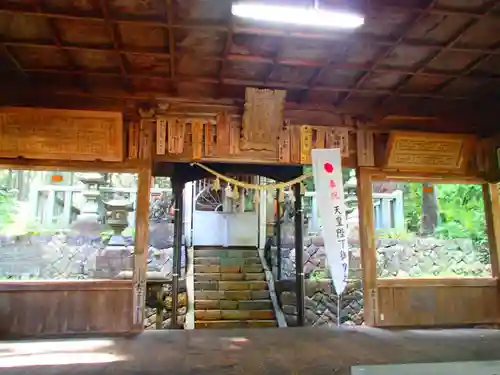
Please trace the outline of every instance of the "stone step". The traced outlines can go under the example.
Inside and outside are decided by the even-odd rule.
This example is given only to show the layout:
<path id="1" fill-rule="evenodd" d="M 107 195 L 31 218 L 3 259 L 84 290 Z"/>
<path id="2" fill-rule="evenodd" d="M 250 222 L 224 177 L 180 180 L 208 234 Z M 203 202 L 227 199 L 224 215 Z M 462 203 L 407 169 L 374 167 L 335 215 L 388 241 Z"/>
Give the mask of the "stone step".
<path id="1" fill-rule="evenodd" d="M 261 261 L 259 257 L 237 258 L 230 258 L 208 257 L 194 257 L 194 265 L 209 265 L 232 266 L 239 266 L 256 265 L 260 265 Z"/>
<path id="2" fill-rule="evenodd" d="M 208 290 L 199 291 L 195 290 L 194 294 L 195 300 L 228 300 L 232 301 L 253 300 L 261 300 L 270 298 L 269 291 L 267 290 L 236 290 L 238 291 L 230 290 L 216 290 L 212 291 Z"/>
<path id="3" fill-rule="evenodd" d="M 266 281 L 194 281 L 194 290 L 214 291 L 219 290 L 224 291 L 226 290 L 230 291 L 249 290 L 249 291 L 256 290 L 267 290 L 268 285 Z"/>
<path id="4" fill-rule="evenodd" d="M 265 299 L 260 300 L 197 300 L 193 303 L 196 310 L 272 310 L 272 304 L 271 300 Z"/>
<path id="5" fill-rule="evenodd" d="M 194 249 L 194 257 L 208 257 L 231 258 L 245 258 L 258 257 L 258 253 L 257 250 L 251 250 L 229 249 Z"/>
<path id="6" fill-rule="evenodd" d="M 194 278 L 195 281 L 209 281 L 230 280 L 234 281 L 243 280 L 265 280 L 265 273 L 195 273 Z"/>
<path id="7" fill-rule="evenodd" d="M 277 327 L 276 321 L 272 320 L 217 320 L 215 321 L 195 321 L 195 328 L 211 328 L 215 329 L 238 328 L 256 328 L 273 327 Z"/>
<path id="8" fill-rule="evenodd" d="M 275 319 L 274 310 L 195 310 L 195 319 L 198 320 L 208 321 L 219 320 L 270 320 Z"/>
<path id="9" fill-rule="evenodd" d="M 238 265 L 234 266 L 218 265 L 195 264 L 194 269 L 195 273 L 252 273 L 256 273 L 263 272 L 263 268 L 261 264 L 247 265 L 242 266 Z"/>

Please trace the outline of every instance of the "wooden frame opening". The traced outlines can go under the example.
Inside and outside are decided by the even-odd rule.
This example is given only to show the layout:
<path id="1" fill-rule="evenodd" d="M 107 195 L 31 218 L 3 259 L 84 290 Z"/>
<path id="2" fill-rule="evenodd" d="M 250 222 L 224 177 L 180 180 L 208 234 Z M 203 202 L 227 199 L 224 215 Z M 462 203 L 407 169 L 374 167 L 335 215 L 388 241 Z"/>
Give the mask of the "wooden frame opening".
<path id="1" fill-rule="evenodd" d="M 0 159 L 0 168 L 23 170 L 50 171 L 107 172 L 133 173 L 138 175 L 135 226 L 135 244 L 133 260 L 133 280 L 98 279 L 82 280 L 34 280 L 0 281 L 0 297 L 8 302 L 5 309 L 0 310 L 0 337 L 26 337 L 89 333 L 108 334 L 116 334 L 142 331 L 143 323 L 145 288 L 145 271 L 147 266 L 149 197 L 151 181 L 151 166 L 143 161 L 126 161 L 121 163 L 97 161 L 37 160 L 18 159 L 12 160 Z"/>
<path id="2" fill-rule="evenodd" d="M 481 179 L 461 175 L 415 172 L 390 171 L 372 168 L 358 168 L 358 191 L 360 195 L 360 236 L 362 251 L 363 276 L 365 285 L 365 316 L 367 324 L 378 326 L 457 326 L 496 323 L 499 315 L 498 280 L 498 250 L 497 237 L 499 225 L 498 216 L 500 210 L 497 185 L 487 183 Z M 377 255 L 372 193 L 372 182 L 389 180 L 436 183 L 441 184 L 453 183 L 478 184 L 482 185 L 486 223 L 491 260 L 492 277 L 470 278 L 412 278 L 378 279 L 377 274 Z"/>

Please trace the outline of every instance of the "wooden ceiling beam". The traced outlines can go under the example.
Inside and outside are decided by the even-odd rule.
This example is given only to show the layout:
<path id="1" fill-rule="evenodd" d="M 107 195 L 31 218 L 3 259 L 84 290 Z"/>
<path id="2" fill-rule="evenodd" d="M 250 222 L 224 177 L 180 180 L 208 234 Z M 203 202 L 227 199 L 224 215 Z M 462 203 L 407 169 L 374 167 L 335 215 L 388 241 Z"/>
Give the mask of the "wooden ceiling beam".
<path id="1" fill-rule="evenodd" d="M 168 30 L 169 43 L 170 65 L 170 75 L 171 79 L 175 79 L 176 75 L 176 57 L 175 38 L 173 25 L 174 23 L 174 10 L 172 0 L 166 0 L 166 8 L 167 16 L 166 18 Z"/>
<path id="2" fill-rule="evenodd" d="M 475 48 L 451 46 L 449 44 L 445 44 L 411 41 L 402 41 L 399 46 L 436 49 L 437 50 L 444 49 L 448 51 L 455 52 L 475 54 L 484 54 L 500 56 L 500 51 L 493 49 Z M 368 43 L 376 45 L 391 47 L 398 39 L 376 38 L 358 35 L 344 40 L 334 40 L 334 43 L 350 45 L 358 43 Z M 32 41 L 8 40 L 4 40 L 5 44 L 11 46 L 36 47 L 39 48 L 57 48 L 55 44 L 39 43 Z M 62 45 L 61 48 L 71 50 L 83 50 L 100 52 L 115 53 L 117 50 L 104 47 L 97 47 L 66 45 Z M 291 65 L 295 64 L 300 65 L 320 67 L 325 63 L 313 63 L 306 60 L 283 59 L 279 59 L 277 63 Z M 120 48 L 118 46 L 118 51 L 122 53 L 154 55 L 169 57 L 169 53 L 157 51 L 142 51 Z M 248 62 L 252 58 L 257 62 L 272 63 L 273 59 L 258 56 L 238 55 L 229 55 L 234 59 L 247 59 Z M 211 58 L 221 60 L 221 56 L 214 56 Z M 175 29 L 175 25 L 171 26 Z"/>
<path id="3" fill-rule="evenodd" d="M 311 88 L 318 85 L 320 79 L 325 72 L 329 69 L 337 69 L 342 70 L 342 68 L 336 67 L 342 64 L 334 63 L 333 62 L 336 57 L 336 51 L 334 51 L 333 54 L 326 59 L 325 63 L 319 65 L 312 75 L 308 81 L 307 84 L 308 87 Z M 311 91 L 308 89 L 303 92 L 299 100 L 301 102 L 306 101 Z M 363 69 L 352 69 L 355 70 L 360 70 L 364 71 L 371 68 L 364 65 Z"/>
<path id="4" fill-rule="evenodd" d="M 28 74 L 27 73 L 24 69 L 23 67 L 17 59 L 11 52 L 8 47 L 9 46 L 4 43 L 0 43 L 0 47 L 2 50 L 4 54 L 12 64 L 17 72 L 21 75 L 24 80 L 29 80 Z"/>
<path id="5" fill-rule="evenodd" d="M 100 0 L 99 4 L 103 15 L 103 19 L 108 36 L 111 41 L 112 41 L 114 48 L 113 50 L 118 59 L 123 80 L 124 80 L 126 90 L 132 90 L 132 86 L 128 77 L 128 73 L 126 67 L 126 61 L 124 57 L 120 51 L 120 44 L 119 37 L 118 33 L 116 29 L 116 25 L 112 23 L 109 14 L 109 5 L 106 0 Z"/>
<path id="6" fill-rule="evenodd" d="M 449 50 L 453 49 L 463 35 L 481 20 L 490 15 L 495 10 L 497 3 L 495 0 L 491 0 L 488 4 L 485 11 L 478 17 L 473 18 L 464 24 L 450 39 L 443 48 L 438 50 L 431 54 L 421 62 L 415 71 L 417 75 L 421 73 L 441 54 L 442 50 Z M 379 101 L 379 106 L 382 106 L 392 97 L 399 94 L 403 89 L 412 76 L 408 75 L 399 82 L 391 94 Z M 497 50 L 491 50 L 500 52 Z"/>
<path id="7" fill-rule="evenodd" d="M 438 0 L 432 0 L 428 5 L 423 12 L 418 13 L 412 17 L 410 21 L 404 24 L 397 34 L 399 37 L 388 49 L 380 49 L 373 60 L 370 70 L 365 71 L 360 74 L 354 83 L 353 88 L 358 89 L 372 73 L 374 69 L 378 67 L 391 53 L 403 43 L 407 35 L 418 22 L 420 22 L 436 4 Z M 352 92 L 347 92 L 342 99 L 341 99 L 335 104 L 338 106 L 347 101 L 351 96 Z"/>
<path id="8" fill-rule="evenodd" d="M 447 80 L 437 87 L 433 92 L 441 92 L 455 81 L 460 78 L 465 77 L 469 75 L 481 65 L 486 60 L 491 57 L 491 55 L 483 54 L 477 59 L 473 61 L 469 64 L 460 72 L 452 77 L 448 77 Z M 494 49 L 500 49 L 500 43 L 497 43 Z M 490 80 L 492 78 L 487 78 Z"/>
<path id="9" fill-rule="evenodd" d="M 51 31 L 51 35 L 54 43 L 57 48 L 66 59 L 68 63 L 71 70 L 76 70 L 81 69 L 76 63 L 71 54 L 69 50 L 62 48 L 63 44 L 60 34 L 54 19 L 50 18 L 46 20 Z M 44 13 L 44 7 L 43 0 L 38 0 L 36 4 L 34 4 L 37 13 Z M 89 89 L 83 76 L 79 76 L 78 83 L 84 91 Z"/>
<path id="10" fill-rule="evenodd" d="M 483 14 L 482 12 L 474 12 L 456 8 L 448 8 L 440 6 L 435 6 L 429 10 L 427 6 L 420 6 L 388 5 L 377 5 L 375 1 L 371 1 L 369 8 L 367 11 L 368 14 L 382 14 L 390 12 L 401 12 L 408 11 L 414 13 L 422 13 L 434 15 L 449 16 L 466 16 L 472 18 L 482 18 Z"/>
<path id="11" fill-rule="evenodd" d="M 101 90 L 92 92 L 87 92 L 75 90 L 56 89 L 52 90 L 44 87 L 31 87 L 25 89 L 15 90 L 18 97 L 44 98 L 50 98 L 51 96 L 74 97 L 97 99 L 130 100 L 140 102 L 147 100 L 152 100 L 159 103 L 163 102 L 167 102 L 172 105 L 190 105 L 199 107 L 205 110 L 211 107 L 223 107 L 229 109 L 239 109 L 244 103 L 244 98 L 239 99 L 233 98 L 229 99 L 199 98 L 168 96 L 164 93 L 152 92 L 121 92 L 105 91 Z M 337 109 L 330 105 L 326 105 L 316 104 L 312 105 L 290 102 L 285 103 L 285 110 L 323 111 L 325 112 L 338 113 Z M 4 85 L 0 90 L 0 97 L 8 99 L 13 91 L 14 87 Z"/>
<path id="12" fill-rule="evenodd" d="M 327 91 L 330 86 L 318 85 L 312 88 L 305 84 L 288 84 L 275 81 L 250 81 L 234 79 L 226 77 L 221 79 L 217 78 L 185 76 L 177 76 L 173 79 L 168 75 L 149 73 L 139 74 L 141 73 L 129 73 L 128 77 L 131 79 L 137 78 L 148 79 L 154 79 L 170 81 L 195 82 L 205 84 L 228 84 L 228 82 L 241 82 L 259 86 L 272 85 L 276 87 L 282 86 L 284 88 L 299 90 L 312 90 Z M 44 73 L 58 75 L 79 75 L 113 77 L 121 77 L 120 73 L 81 70 L 40 69 L 30 68 L 26 68 L 24 72 L 33 73 Z M 360 90 L 354 89 L 358 93 L 374 93 L 378 94 L 391 92 L 391 90 L 384 90 L 366 89 Z M 353 88 L 345 87 L 336 87 L 334 91 L 337 92 L 353 90 Z M 427 97 L 425 92 L 420 93 L 415 93 L 415 96 Z M 496 82 L 500 82 L 500 77 L 487 78 Z M 444 77 L 450 77 L 448 74 Z M 391 69 L 390 72 L 395 73 Z"/>
<path id="13" fill-rule="evenodd" d="M 228 26 L 228 30 L 224 47 L 222 54 L 220 57 L 220 65 L 218 73 L 218 78 L 221 82 L 224 78 L 224 61 L 229 60 L 229 56 L 231 55 L 231 51 L 233 44 L 233 22 L 231 21 Z M 266 59 L 266 64 L 267 62 L 270 59 Z"/>
<path id="14" fill-rule="evenodd" d="M 330 63 L 326 68 L 330 68 L 340 70 L 353 70 L 370 71 L 384 73 L 392 73 L 401 74 L 451 78 L 460 76 L 459 74 L 451 73 L 447 73 L 443 71 L 431 71 L 415 70 L 386 67 L 379 67 L 373 68 L 368 64 L 344 63 Z M 116 50 L 114 49 L 80 46 L 76 46 L 62 45 L 59 47 L 53 44 L 47 44 L 33 43 L 14 41 L 6 41 L 2 43 L 9 47 L 26 47 L 39 48 L 58 49 L 70 51 L 86 51 L 116 54 Z M 239 61 L 260 64 L 275 64 L 273 59 L 260 56 L 228 54 L 229 55 L 219 56 L 188 54 L 182 56 L 191 56 L 194 58 L 215 61 Z M 297 59 L 279 59 L 275 62 L 280 65 L 301 66 L 315 68 L 324 68 L 324 63 L 316 61 Z M 151 56 L 166 58 L 171 58 L 170 53 L 163 52 L 143 51 L 137 51 L 129 49 L 119 48 L 119 53 L 123 55 L 125 54 Z M 482 49 L 466 50 L 471 53 L 481 54 L 486 57 L 493 56 L 500 56 L 500 50 L 496 49 L 486 50 Z"/>
<path id="15" fill-rule="evenodd" d="M 222 85 L 264 87 L 266 86 L 271 88 L 291 90 L 308 90 L 309 86 L 302 84 L 295 84 L 271 81 L 266 82 L 254 80 L 246 80 L 227 78 L 220 80 L 216 78 L 183 76 L 178 76 L 173 80 L 168 76 L 154 76 L 154 78 L 161 79 L 171 82 L 184 82 L 214 85 Z M 320 86 L 318 85 L 310 90 L 329 92 L 339 92 L 352 91 L 359 94 L 389 95 L 392 91 L 385 89 L 368 89 L 331 86 Z M 398 97 L 415 98 L 423 98 L 447 100 L 460 100 L 473 101 L 478 99 L 474 97 L 444 95 L 433 93 L 407 93 L 399 93 Z M 73 71 L 61 71 L 44 69 L 43 72 L 56 74 L 84 74 L 83 72 Z M 129 78 L 152 78 L 152 75 L 129 74 Z M 94 73 L 98 75 L 111 75 L 108 73 Z M 35 70 L 26 70 L 29 72 Z"/>
<path id="16" fill-rule="evenodd" d="M 219 83 L 219 88 L 217 93 L 218 97 L 223 97 L 223 88 L 222 90 L 223 83 L 222 83 L 225 78 L 225 64 L 224 62 L 229 60 L 229 56 L 230 56 L 234 41 L 233 39 L 234 33 L 233 35 L 234 30 L 233 25 L 233 20 L 231 17 L 231 21 L 228 24 L 228 29 L 225 42 L 224 44 L 224 48 L 220 57 L 219 63 L 219 67 L 217 75 Z"/>
<path id="17" fill-rule="evenodd" d="M 449 86 L 458 79 L 464 77 L 468 76 L 470 74 L 476 69 L 487 59 L 492 55 L 482 55 L 477 59 L 473 61 L 469 64 L 457 74 L 451 77 L 447 77 L 447 79 L 441 84 L 436 87 L 433 91 L 438 93 L 444 91 L 445 88 Z M 491 81 L 491 78 L 486 78 Z M 479 78 L 476 75 L 475 78 Z"/>
<path id="18" fill-rule="evenodd" d="M 0 90 L 0 104 L 5 105 L 39 106 L 81 109 L 117 110 L 130 115 L 136 114 L 137 106 L 147 101 L 154 105 L 158 104 L 161 112 L 161 104 L 168 104 L 169 112 L 195 116 L 204 114 L 213 115 L 225 110 L 233 114 L 241 114 L 241 109 L 244 104 L 244 99 L 226 99 L 173 97 L 167 96 L 161 93 L 99 92 L 92 93 L 80 91 L 59 90 L 55 92 L 49 91 L 45 88 L 31 88 L 24 90 L 15 89 L 11 87 L 3 86 Z M 308 123 L 320 125 L 334 125 L 340 114 L 354 115 L 355 118 L 377 124 L 372 130 L 380 131 L 386 128 L 377 125 L 388 115 L 397 116 L 412 116 L 413 120 L 417 122 L 417 118 L 430 115 L 418 112 L 419 108 L 413 108 L 410 113 L 408 107 L 397 105 L 381 109 L 351 108 L 349 113 L 329 105 L 286 102 L 284 108 L 284 115 L 297 123 Z M 460 106 L 458 111 L 454 112 L 454 121 L 449 122 L 449 131 L 473 131 L 464 125 L 461 129 L 457 130 L 457 124 L 466 122 L 473 123 L 475 118 L 470 106 Z M 447 111 L 438 111 L 433 118 L 446 119 Z M 421 125 L 424 130 L 426 125 Z M 439 129 L 445 131 L 444 127 Z"/>
<path id="19" fill-rule="evenodd" d="M 424 7 L 393 5 L 378 5 L 373 2 L 365 10 L 368 15 L 375 15 L 386 14 L 390 12 L 403 12 L 432 14 L 446 16 L 466 16 L 472 18 L 482 18 L 482 13 L 466 11 L 465 10 L 439 7 L 435 7 L 429 10 Z M 20 9 L 8 8 L 5 4 L 0 7 L 0 12 L 12 14 L 18 14 L 20 13 L 28 15 L 63 19 L 74 20 L 104 21 L 104 17 L 97 17 L 93 16 L 58 13 L 46 11 L 41 13 L 37 12 L 32 12 Z M 114 19 L 109 20 L 113 23 L 130 23 L 140 25 L 162 27 L 168 27 L 162 22 L 151 20 Z M 189 25 L 177 25 L 173 27 L 199 28 L 207 26 Z M 211 25 L 221 31 L 227 31 L 228 27 L 224 25 Z"/>
<path id="20" fill-rule="evenodd" d="M 276 68 L 279 64 L 278 62 L 283 54 L 286 46 L 286 38 L 283 38 L 282 42 L 279 45 L 277 50 L 272 58 L 268 68 L 265 74 L 264 83 L 267 84 L 271 79 L 274 72 Z"/>

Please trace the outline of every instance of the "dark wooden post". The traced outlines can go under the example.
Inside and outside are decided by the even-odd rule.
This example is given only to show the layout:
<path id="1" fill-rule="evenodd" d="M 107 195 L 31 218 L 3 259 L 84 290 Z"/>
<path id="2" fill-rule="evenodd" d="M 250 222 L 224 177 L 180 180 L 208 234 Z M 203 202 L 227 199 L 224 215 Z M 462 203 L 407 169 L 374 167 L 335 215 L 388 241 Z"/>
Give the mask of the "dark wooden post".
<path id="1" fill-rule="evenodd" d="M 293 189 L 295 200 L 294 206 L 295 210 L 295 259 L 296 263 L 295 267 L 296 275 L 296 293 L 297 315 L 297 326 L 305 326 L 305 286 L 303 258 L 303 219 L 302 210 L 301 187 L 299 182 L 298 184 L 293 185 Z"/>
<path id="2" fill-rule="evenodd" d="M 179 279 L 181 271 L 182 233 L 183 235 L 183 196 L 184 182 L 174 177 L 172 180 L 172 184 L 174 199 L 174 239 L 173 262 L 172 287 L 172 305 L 171 324 L 171 328 L 179 328 L 177 320 L 179 303 L 178 304 L 179 286 Z"/>
<path id="3" fill-rule="evenodd" d="M 281 263 L 282 263 L 281 240 L 281 214 L 279 198 L 279 189 L 276 189 L 276 224 L 275 222 L 276 228 L 275 233 L 276 237 L 277 257 L 277 277 L 276 275 L 277 280 L 281 280 L 282 274 L 282 267 Z"/>

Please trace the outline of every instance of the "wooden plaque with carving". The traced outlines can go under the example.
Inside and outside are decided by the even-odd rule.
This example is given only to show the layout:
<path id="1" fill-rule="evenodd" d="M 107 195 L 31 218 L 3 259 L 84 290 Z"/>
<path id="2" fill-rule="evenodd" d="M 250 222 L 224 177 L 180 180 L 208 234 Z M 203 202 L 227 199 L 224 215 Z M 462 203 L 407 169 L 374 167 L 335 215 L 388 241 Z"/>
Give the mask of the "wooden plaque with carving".
<path id="1" fill-rule="evenodd" d="M 473 140 L 469 135 L 451 135 L 427 133 L 393 132 L 390 136 L 387 151 L 387 159 L 386 166 L 390 168 L 408 169 L 428 171 L 429 170 L 459 170 L 465 167 L 465 158 L 470 156 L 467 151 L 471 148 L 469 146 Z"/>
<path id="2" fill-rule="evenodd" d="M 93 111 L 67 110 L 32 108 L 20 108 L 8 107 L 0 109 L 0 157 L 13 158 L 21 157 L 35 159 L 77 160 L 86 161 L 98 160 L 109 161 L 122 161 L 124 157 L 123 122 L 121 113 Z"/>
<path id="3" fill-rule="evenodd" d="M 359 166 L 367 167 L 371 167 L 375 166 L 374 145 L 374 135 L 372 131 L 364 130 L 358 130 L 356 135 L 357 149 L 357 157 Z"/>
<path id="4" fill-rule="evenodd" d="M 239 122 L 235 120 L 230 120 L 230 138 L 229 142 L 230 144 L 230 148 L 229 150 L 231 155 L 237 155 L 240 151 L 239 145 L 240 137 L 240 130 L 241 130 Z"/>
<path id="5" fill-rule="evenodd" d="M 284 122 L 280 130 L 278 142 L 279 142 L 278 147 L 278 161 L 282 163 L 290 163 L 290 126 L 288 122 Z"/>
<path id="6" fill-rule="evenodd" d="M 128 158 L 131 159 L 137 159 L 138 157 L 139 143 L 139 139 L 140 127 L 138 122 L 131 122 L 129 123 L 128 132 Z"/>
<path id="7" fill-rule="evenodd" d="M 301 154 L 301 130 L 300 126 L 294 125 L 290 127 L 290 163 L 296 164 L 300 164 Z"/>
<path id="8" fill-rule="evenodd" d="M 313 128 L 313 134 L 314 143 L 313 148 L 318 149 L 323 149 L 325 148 L 326 136 L 326 132 L 324 128 L 320 127 L 315 127 L 317 128 Z"/>
<path id="9" fill-rule="evenodd" d="M 311 126 L 303 125 L 300 130 L 301 132 L 300 148 L 301 146 L 300 164 L 311 164 L 312 162 L 311 157 L 312 159 L 313 137 L 313 130 Z"/>
<path id="10" fill-rule="evenodd" d="M 277 150 L 277 140 L 280 128 L 283 123 L 283 109 L 286 93 L 284 90 L 270 90 L 266 89 L 246 88 L 246 94 L 245 111 L 243 116 L 240 149 L 243 151 L 247 150 L 258 151 L 268 151 L 276 154 Z"/>

